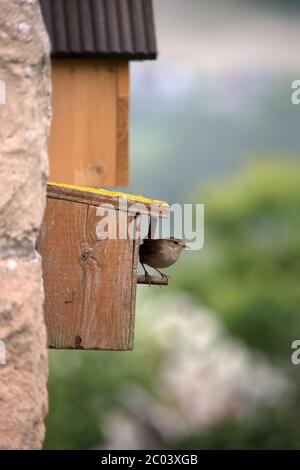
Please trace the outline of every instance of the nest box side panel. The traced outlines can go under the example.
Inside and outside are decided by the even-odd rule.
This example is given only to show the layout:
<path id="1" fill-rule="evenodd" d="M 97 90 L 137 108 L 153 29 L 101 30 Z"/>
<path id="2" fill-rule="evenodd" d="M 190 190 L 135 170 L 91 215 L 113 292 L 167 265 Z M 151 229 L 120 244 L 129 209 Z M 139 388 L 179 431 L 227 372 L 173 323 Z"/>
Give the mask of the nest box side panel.
<path id="1" fill-rule="evenodd" d="M 83 346 L 93 349 L 107 349 L 128 350 L 133 348 L 134 316 L 135 305 L 132 300 L 136 286 L 136 274 L 134 270 L 134 242 L 128 239 L 122 240 L 97 240 L 95 229 L 96 225 L 101 219 L 96 213 L 97 208 L 93 206 L 88 206 L 86 238 L 86 249 L 89 255 L 86 261 L 81 264 L 85 288 L 84 302 L 83 302 L 80 328 L 84 342 Z M 128 214 L 124 213 L 125 218 L 128 219 Z M 133 224 L 135 218 L 131 217 Z M 118 230 L 118 223 L 115 228 Z M 97 331 L 97 339 L 95 333 Z"/>
<path id="2" fill-rule="evenodd" d="M 68 201 L 48 198 L 46 211 L 39 237 L 38 248 L 43 258 L 43 270 L 45 294 L 45 302 L 44 307 L 49 347 L 63 349 L 93 349 L 132 350 L 133 341 L 136 277 L 136 269 L 138 258 L 138 241 L 124 240 L 98 240 L 96 234 L 96 225 L 101 219 L 97 215 L 95 206 Z"/>
<path id="3" fill-rule="evenodd" d="M 87 206 L 82 204 L 70 203 L 47 198 L 46 208 L 38 239 L 37 248 L 42 256 L 42 262 L 45 300 L 44 305 L 45 320 L 47 329 L 48 346 L 55 348 L 70 348 L 75 347 L 79 317 L 81 309 L 77 302 L 82 302 L 83 288 L 81 278 L 81 270 L 79 269 L 81 244 L 85 236 L 85 229 Z"/>

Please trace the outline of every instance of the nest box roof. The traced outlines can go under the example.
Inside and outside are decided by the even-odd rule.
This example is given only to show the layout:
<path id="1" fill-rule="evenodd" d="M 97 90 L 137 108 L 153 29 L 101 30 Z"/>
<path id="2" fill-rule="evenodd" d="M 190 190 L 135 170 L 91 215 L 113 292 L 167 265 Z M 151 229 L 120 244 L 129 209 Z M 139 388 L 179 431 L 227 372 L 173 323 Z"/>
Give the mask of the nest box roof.
<path id="1" fill-rule="evenodd" d="M 152 0 L 40 0 L 44 20 L 50 37 L 52 53 L 52 57 L 81 58 L 117 58 L 131 60 L 138 60 L 155 59 L 157 54 L 153 13 Z"/>
<path id="2" fill-rule="evenodd" d="M 61 184 L 53 182 L 49 182 L 47 186 L 47 196 L 51 198 L 62 199 L 87 204 L 99 206 L 100 205 L 104 206 L 106 205 L 113 206 L 118 210 L 120 207 L 120 200 L 127 201 L 126 211 L 130 212 L 136 212 L 157 217 L 168 217 L 169 213 L 169 205 L 163 201 L 150 199 L 145 197 L 100 189 L 83 187 L 66 184 Z"/>

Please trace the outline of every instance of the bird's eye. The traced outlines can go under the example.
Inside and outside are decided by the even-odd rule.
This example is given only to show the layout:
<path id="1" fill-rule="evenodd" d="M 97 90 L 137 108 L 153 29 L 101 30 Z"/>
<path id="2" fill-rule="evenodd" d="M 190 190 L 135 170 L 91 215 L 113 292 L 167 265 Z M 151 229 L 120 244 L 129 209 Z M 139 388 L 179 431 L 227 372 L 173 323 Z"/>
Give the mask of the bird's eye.
<path id="1" fill-rule="evenodd" d="M 176 246 L 177 244 L 178 246 L 179 242 L 175 240 L 174 242 Z"/>

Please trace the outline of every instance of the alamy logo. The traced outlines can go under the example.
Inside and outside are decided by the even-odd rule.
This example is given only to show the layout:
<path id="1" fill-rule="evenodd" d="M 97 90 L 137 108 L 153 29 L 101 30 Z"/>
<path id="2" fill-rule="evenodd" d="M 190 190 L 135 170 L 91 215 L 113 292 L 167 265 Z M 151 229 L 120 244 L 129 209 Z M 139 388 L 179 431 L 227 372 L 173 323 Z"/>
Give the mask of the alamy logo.
<path id="1" fill-rule="evenodd" d="M 110 239 L 111 240 L 117 240 L 127 239 L 134 240 L 140 236 L 140 232 L 136 230 L 134 217 L 127 217 L 127 214 L 141 213 L 152 219 L 156 219 L 155 227 L 152 227 L 151 234 L 151 238 L 161 238 L 175 236 L 187 242 L 188 248 L 192 250 L 201 250 L 204 245 L 204 204 L 174 204 L 168 207 L 169 211 L 169 216 L 163 220 L 157 220 L 156 206 L 149 207 L 139 202 L 128 207 L 126 199 L 119 198 L 117 211 L 112 204 L 105 204 L 98 206 L 96 214 L 100 219 L 96 226 L 96 233 L 97 239 L 102 240 Z M 148 234 L 142 234 L 142 239 Z M 163 231 L 166 235 L 163 237 Z"/>
<path id="2" fill-rule="evenodd" d="M 293 365 L 299 365 L 300 363 L 300 340 L 294 340 L 292 343 L 291 347 L 293 351 L 291 355 L 291 361 Z"/>
<path id="3" fill-rule="evenodd" d="M 295 91 L 293 91 L 291 96 L 291 100 L 294 105 L 299 105 L 300 103 L 300 80 L 294 80 L 292 83 L 291 88 Z"/>
<path id="4" fill-rule="evenodd" d="M 0 105 L 2 105 L 6 104 L 6 86 L 4 81 L 0 80 Z"/>
<path id="5" fill-rule="evenodd" d="M 0 366 L 6 364 L 6 346 L 4 341 L 2 340 L 0 340 Z"/>

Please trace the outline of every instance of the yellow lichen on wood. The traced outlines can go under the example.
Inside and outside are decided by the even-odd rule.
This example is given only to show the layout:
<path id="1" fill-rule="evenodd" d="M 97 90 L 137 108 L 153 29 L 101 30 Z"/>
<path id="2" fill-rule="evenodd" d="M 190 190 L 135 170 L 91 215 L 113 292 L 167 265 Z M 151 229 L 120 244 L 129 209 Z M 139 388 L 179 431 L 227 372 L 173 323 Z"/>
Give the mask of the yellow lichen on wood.
<path id="1" fill-rule="evenodd" d="M 48 182 L 48 185 L 56 186 L 90 193 L 95 194 L 114 197 L 114 198 L 118 197 L 126 199 L 131 201 L 138 202 L 146 204 L 151 204 L 159 206 L 169 207 L 168 203 L 159 200 L 155 200 L 136 195 L 128 194 L 120 192 L 111 191 L 103 189 L 90 188 L 72 185 L 52 182 Z"/>

